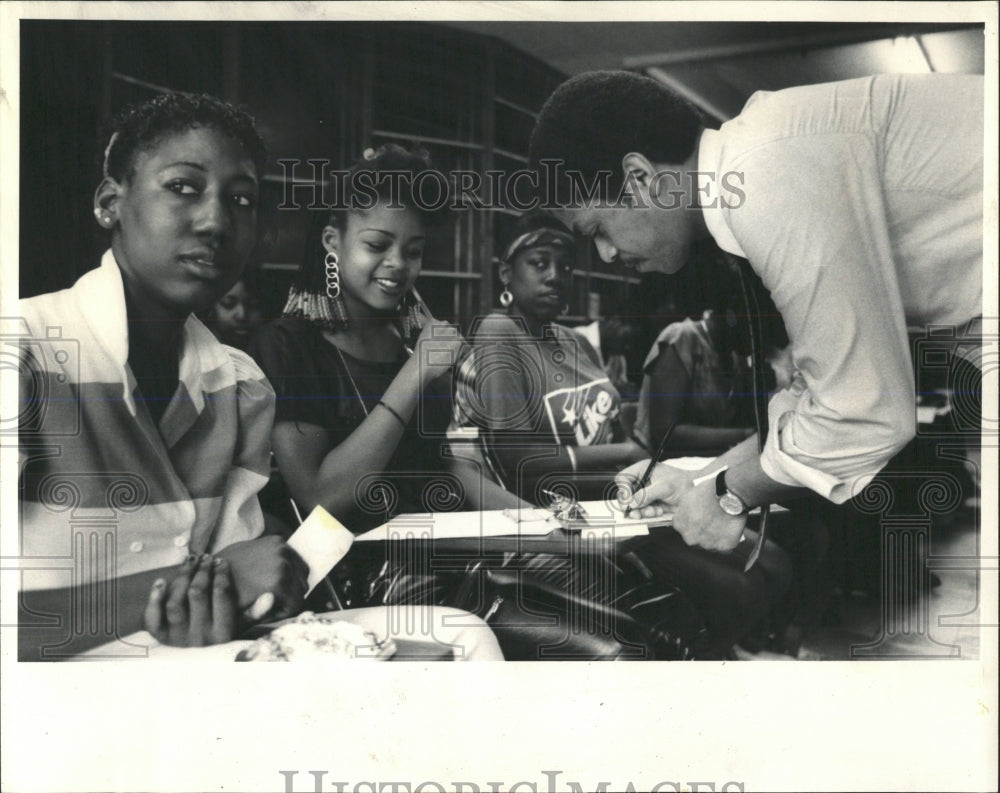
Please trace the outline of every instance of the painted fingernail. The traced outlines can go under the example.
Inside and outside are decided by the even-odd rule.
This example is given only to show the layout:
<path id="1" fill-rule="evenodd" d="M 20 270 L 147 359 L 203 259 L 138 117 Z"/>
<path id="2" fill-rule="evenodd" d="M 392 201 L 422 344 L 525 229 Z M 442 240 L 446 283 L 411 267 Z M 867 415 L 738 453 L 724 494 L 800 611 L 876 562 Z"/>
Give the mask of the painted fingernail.
<path id="1" fill-rule="evenodd" d="M 270 592 L 266 592 L 259 596 L 258 598 L 250 608 L 248 615 L 251 620 L 258 620 L 263 618 L 272 608 L 274 604 L 274 595 Z"/>
<path id="2" fill-rule="evenodd" d="M 153 590 L 162 590 L 166 586 L 166 582 L 164 578 L 160 578 L 153 582 Z"/>

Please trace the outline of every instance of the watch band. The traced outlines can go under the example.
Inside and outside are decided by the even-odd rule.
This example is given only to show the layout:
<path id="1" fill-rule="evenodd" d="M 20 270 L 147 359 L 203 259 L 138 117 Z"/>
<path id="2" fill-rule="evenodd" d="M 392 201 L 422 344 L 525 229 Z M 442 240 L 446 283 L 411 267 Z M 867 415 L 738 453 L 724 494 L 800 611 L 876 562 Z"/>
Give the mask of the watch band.
<path id="1" fill-rule="evenodd" d="M 716 476 L 715 482 L 716 496 L 720 497 L 726 493 L 728 489 L 725 482 L 725 474 L 727 469 L 723 467 Z"/>

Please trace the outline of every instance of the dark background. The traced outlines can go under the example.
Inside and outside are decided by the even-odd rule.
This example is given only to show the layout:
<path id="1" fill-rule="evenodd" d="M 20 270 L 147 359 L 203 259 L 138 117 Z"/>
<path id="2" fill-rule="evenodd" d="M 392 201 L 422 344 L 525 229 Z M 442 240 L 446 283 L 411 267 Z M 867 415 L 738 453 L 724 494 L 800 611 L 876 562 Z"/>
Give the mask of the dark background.
<path id="1" fill-rule="evenodd" d="M 922 70 L 984 72 L 983 26 L 779 23 L 352 23 L 146 22 L 22 20 L 21 29 L 20 295 L 25 297 L 69 286 L 96 263 L 109 242 L 92 217 L 92 194 L 100 179 L 106 120 L 121 107 L 165 91 L 204 91 L 244 104 L 255 117 L 272 153 L 262 191 L 262 243 L 256 263 L 267 317 L 280 312 L 294 270 L 301 258 L 308 211 L 278 210 L 285 188 L 280 159 L 324 158 L 341 168 L 356 160 L 365 148 L 386 142 L 419 143 L 430 151 L 439 169 L 503 170 L 509 173 L 525 166 L 527 143 L 538 109 L 555 86 L 570 74 L 590 68 L 633 68 L 671 85 L 720 121 L 735 115 L 752 91 L 888 71 Z M 495 306 L 499 285 L 490 263 L 496 243 L 514 217 L 510 211 L 496 210 L 451 212 L 451 223 L 431 238 L 418 288 L 435 314 L 468 328 L 471 319 Z M 600 261 L 593 250 L 581 250 L 567 325 L 615 315 L 640 324 L 653 315 L 661 326 L 675 317 L 671 293 L 678 283 L 654 274 L 641 279 Z M 599 312 L 594 312 L 589 294 L 599 295 Z"/>

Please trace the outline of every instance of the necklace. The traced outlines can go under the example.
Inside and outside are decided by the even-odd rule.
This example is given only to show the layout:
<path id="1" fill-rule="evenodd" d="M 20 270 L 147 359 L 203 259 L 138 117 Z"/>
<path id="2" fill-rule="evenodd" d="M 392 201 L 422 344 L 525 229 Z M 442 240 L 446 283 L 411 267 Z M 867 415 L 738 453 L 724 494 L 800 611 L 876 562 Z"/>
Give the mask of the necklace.
<path id="1" fill-rule="evenodd" d="M 363 410 L 366 417 L 370 414 L 366 406 L 344 356 L 339 346 L 330 339 L 324 333 L 324 338 L 334 349 L 341 363 L 343 369 L 347 376 L 355 395 Z M 412 357 L 413 353 L 411 349 L 404 345 L 404 349 L 409 357 Z"/>
<path id="2" fill-rule="evenodd" d="M 356 383 L 351 373 L 344 356 L 338 345 L 327 339 L 334 348 L 351 385 L 353 391 L 364 412 L 365 417 L 369 417 L 369 411 L 366 406 Z M 385 508 L 386 520 L 390 520 L 392 513 L 390 494 L 392 486 L 376 483 L 376 488 L 381 496 Z M 448 495 L 448 500 L 460 500 L 461 496 L 451 491 Z M 410 358 L 413 354 L 411 349 L 405 345 L 403 346 Z M 398 419 L 402 422 L 401 418 L 397 415 Z"/>
<path id="3" fill-rule="evenodd" d="M 335 350 L 343 368 L 346 374 L 356 397 L 367 419 L 369 412 L 365 404 L 359 389 L 352 375 L 342 352 L 337 345 L 330 341 Z M 375 489 L 381 497 L 385 511 L 385 515 L 387 522 L 391 517 L 391 508 L 390 495 L 387 486 L 381 483 L 375 482 Z"/>
<path id="4" fill-rule="evenodd" d="M 359 389 L 353 377 L 342 352 L 336 344 L 329 342 L 334 348 L 341 363 L 343 369 L 347 376 L 356 397 L 366 417 L 370 414 L 365 404 Z"/>

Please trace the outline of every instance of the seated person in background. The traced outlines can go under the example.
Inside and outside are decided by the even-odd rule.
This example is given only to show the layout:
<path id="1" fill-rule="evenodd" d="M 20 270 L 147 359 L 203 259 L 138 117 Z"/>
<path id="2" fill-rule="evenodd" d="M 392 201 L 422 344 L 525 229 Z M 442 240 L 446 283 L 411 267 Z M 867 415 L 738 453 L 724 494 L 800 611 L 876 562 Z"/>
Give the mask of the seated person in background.
<path id="1" fill-rule="evenodd" d="M 638 390 L 631 378 L 632 370 L 630 362 L 634 357 L 635 348 L 639 335 L 638 325 L 615 318 L 601 319 L 602 353 L 605 369 L 611 381 L 622 394 L 623 398 L 634 400 Z"/>
<path id="2" fill-rule="evenodd" d="M 252 334 L 261 321 L 262 317 L 260 302 L 249 270 L 231 289 L 218 300 L 206 314 L 205 324 L 223 344 L 245 350 Z"/>
<path id="3" fill-rule="evenodd" d="M 426 155 L 391 144 L 366 153 L 345 178 L 344 207 L 368 197 L 356 192 L 358 173 L 372 174 L 379 198 L 372 208 L 341 210 L 320 217 L 307 243 L 303 262 L 281 318 L 261 329 L 250 348 L 277 392 L 276 418 L 272 438 L 275 457 L 289 494 L 306 513 L 319 504 L 355 532 L 371 529 L 399 513 L 449 510 L 461 505 L 463 492 L 473 508 L 480 508 L 480 477 L 469 467 L 445 458 L 442 450 L 452 413 L 451 363 L 464 343 L 457 330 L 430 317 L 411 289 L 420 273 L 427 228 L 440 219 L 408 193 L 408 180 L 378 179 L 380 171 L 415 174 L 432 168 Z M 498 495 L 494 508 L 515 507 L 517 500 L 486 482 L 485 498 Z M 434 349 L 434 356 L 413 355 L 425 342 Z"/>
<path id="4" fill-rule="evenodd" d="M 208 308 L 238 280 L 256 244 L 258 184 L 266 153 L 250 116 L 213 97 L 170 94 L 120 113 L 104 155 L 104 176 L 94 195 L 94 215 L 112 239 L 99 267 L 85 274 L 69 289 L 20 301 L 27 338 L 22 341 L 20 446 L 22 557 L 64 560 L 70 566 L 23 571 L 18 655 L 25 660 L 67 656 L 139 630 L 151 586 L 154 599 L 174 596 L 168 639 L 185 644 L 205 644 L 229 640 L 248 620 L 285 617 L 299 611 L 307 585 L 305 562 L 276 536 L 266 536 L 256 493 L 267 480 L 273 391 L 247 354 L 221 345 L 191 313 Z M 220 604 L 214 615 L 188 615 L 188 600 L 203 602 L 214 591 Z"/>
<path id="5" fill-rule="evenodd" d="M 669 426 L 675 425 L 667 448 L 675 455 L 716 456 L 753 434 L 754 430 L 742 410 L 750 384 L 750 373 L 744 359 L 728 346 L 733 342 L 735 314 L 707 308 L 700 320 L 687 319 L 667 326 L 657 339 L 646 359 L 635 433 L 647 447 L 654 446 Z"/>
<path id="6" fill-rule="evenodd" d="M 522 216 L 514 225 L 499 263 L 499 276 L 505 288 L 499 299 L 504 311 L 491 313 L 474 329 L 473 353 L 460 368 L 457 396 L 460 423 L 477 425 L 486 437 L 489 455 L 501 482 L 532 503 L 549 503 L 543 494 L 535 491 L 555 474 L 571 475 L 582 498 L 603 498 L 615 472 L 646 455 L 639 445 L 628 439 L 620 420 L 620 397 L 590 343 L 556 321 L 567 305 L 576 250 L 574 237 L 553 217 L 538 212 Z"/>
<path id="7" fill-rule="evenodd" d="M 668 426 L 675 425 L 667 448 L 673 455 L 716 456 L 755 434 L 753 411 L 753 381 L 749 363 L 750 340 L 742 294 L 738 280 L 716 256 L 698 265 L 703 274 L 710 266 L 712 274 L 701 281 L 701 294 L 693 300 L 688 295 L 686 302 L 704 310 L 700 319 L 686 319 L 668 325 L 659 335 L 646 357 L 635 430 L 636 437 L 649 448 L 655 448 Z M 773 339 L 767 342 L 773 359 L 788 345 L 776 311 L 767 312 L 764 323 Z M 688 282 L 678 276 L 678 288 L 684 292 Z"/>
<path id="8" fill-rule="evenodd" d="M 635 339 L 638 335 L 638 329 L 616 318 L 605 318 L 593 322 L 587 325 L 573 328 L 575 332 L 583 336 L 597 352 L 600 364 L 608 376 L 611 383 L 626 398 L 634 398 L 636 390 L 629 378 L 629 358 Z"/>

